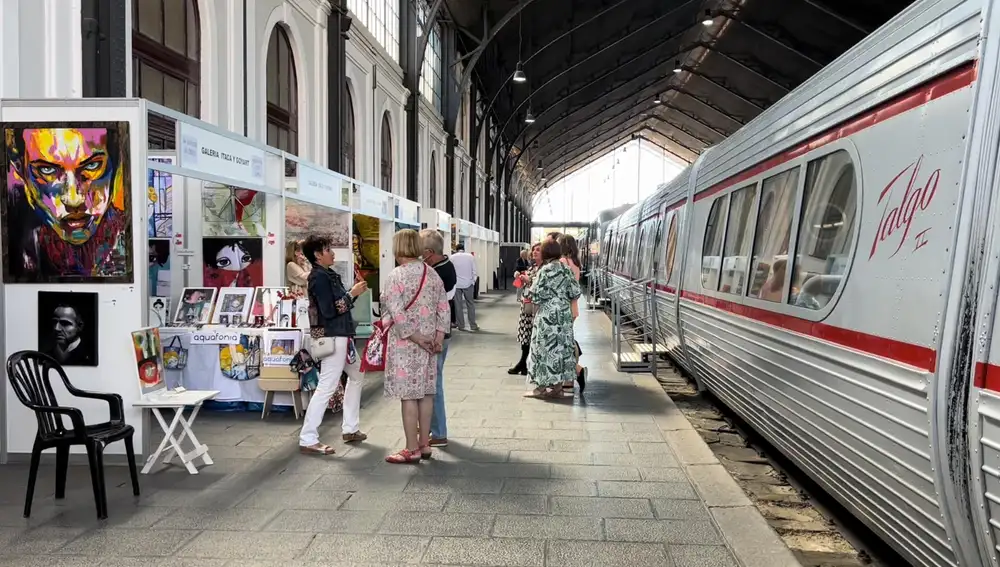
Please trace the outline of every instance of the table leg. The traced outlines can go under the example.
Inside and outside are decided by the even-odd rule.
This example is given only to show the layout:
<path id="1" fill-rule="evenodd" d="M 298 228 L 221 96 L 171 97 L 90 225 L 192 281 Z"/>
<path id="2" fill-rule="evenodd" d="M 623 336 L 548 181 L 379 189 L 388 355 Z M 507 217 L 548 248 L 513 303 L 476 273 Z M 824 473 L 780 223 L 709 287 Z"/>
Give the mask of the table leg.
<path id="1" fill-rule="evenodd" d="M 165 435 L 155 452 L 148 457 L 142 471 L 143 474 L 148 474 L 152 467 L 169 443 L 173 442 L 173 433 L 180 420 L 180 414 L 178 411 L 175 415 L 169 426 L 167 424 L 161 413 L 159 408 L 151 408 L 152 413 L 161 427 Z"/>
<path id="2" fill-rule="evenodd" d="M 202 406 L 200 404 L 195 406 L 187 420 L 182 419 L 181 424 L 184 430 L 184 434 L 191 442 L 197 451 L 202 451 L 201 457 L 205 465 L 213 465 L 214 462 L 209 455 L 208 446 L 199 442 L 193 431 L 192 426 Z"/>

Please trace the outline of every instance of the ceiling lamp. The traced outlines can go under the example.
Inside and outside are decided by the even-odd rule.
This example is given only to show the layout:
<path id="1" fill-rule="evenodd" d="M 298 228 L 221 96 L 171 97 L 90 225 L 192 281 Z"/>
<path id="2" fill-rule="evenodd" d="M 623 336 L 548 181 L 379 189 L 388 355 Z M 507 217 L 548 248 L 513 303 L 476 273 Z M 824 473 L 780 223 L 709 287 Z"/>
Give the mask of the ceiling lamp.
<path id="1" fill-rule="evenodd" d="M 544 175 L 542 178 L 541 176 L 541 181 L 544 183 L 548 182 L 547 181 L 547 179 Z"/>
<path id="2" fill-rule="evenodd" d="M 528 80 L 523 70 L 522 63 L 519 61 L 516 66 L 516 69 L 513 76 L 513 81 L 516 83 L 524 83 Z"/>
<path id="3" fill-rule="evenodd" d="M 702 22 L 703 25 L 707 27 L 713 25 L 714 23 L 714 18 L 709 10 L 705 10 L 705 16 Z"/>
<path id="4" fill-rule="evenodd" d="M 525 117 L 524 121 L 528 124 L 532 124 L 535 122 L 535 118 L 529 107 L 529 109 Z"/>
<path id="5" fill-rule="evenodd" d="M 543 169 L 542 161 L 540 160 L 539 160 L 536 168 L 537 170 L 542 171 Z"/>
<path id="6" fill-rule="evenodd" d="M 658 105 L 662 103 L 662 99 L 661 95 L 657 94 L 654 99 L 654 104 L 656 104 Z"/>
<path id="7" fill-rule="evenodd" d="M 676 59 L 675 64 L 673 71 L 675 74 L 683 72 L 683 68 L 680 61 Z"/>

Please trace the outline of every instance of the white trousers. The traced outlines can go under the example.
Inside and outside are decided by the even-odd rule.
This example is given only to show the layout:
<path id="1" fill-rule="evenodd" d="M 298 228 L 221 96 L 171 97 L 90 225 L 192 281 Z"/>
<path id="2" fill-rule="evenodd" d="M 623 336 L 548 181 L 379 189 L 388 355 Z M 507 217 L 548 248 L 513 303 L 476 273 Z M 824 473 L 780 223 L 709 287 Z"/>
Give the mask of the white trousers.
<path id="1" fill-rule="evenodd" d="M 346 368 L 349 376 L 343 404 L 343 433 L 353 433 L 358 431 L 359 425 L 361 395 L 364 375 L 358 369 L 358 364 L 346 366 L 347 350 L 349 337 L 337 337 L 334 341 L 334 353 L 330 356 L 320 360 L 321 364 L 317 388 L 312 394 L 304 419 L 304 423 L 300 433 L 300 446 L 312 446 L 319 442 L 318 430 L 331 399 L 339 386 L 341 374 Z"/>

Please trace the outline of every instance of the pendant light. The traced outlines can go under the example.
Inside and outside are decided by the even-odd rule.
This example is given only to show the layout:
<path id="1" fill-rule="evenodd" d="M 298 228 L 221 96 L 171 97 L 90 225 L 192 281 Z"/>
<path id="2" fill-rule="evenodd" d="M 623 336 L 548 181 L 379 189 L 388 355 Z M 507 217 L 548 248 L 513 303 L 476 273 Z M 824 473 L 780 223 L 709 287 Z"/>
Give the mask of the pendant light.
<path id="1" fill-rule="evenodd" d="M 535 121 L 535 119 L 529 105 L 529 108 L 527 112 L 524 120 L 526 124 L 533 124 Z"/>
<path id="2" fill-rule="evenodd" d="M 521 62 L 518 62 L 512 80 L 516 83 L 524 83 L 528 80 L 523 70 Z"/>
<path id="3" fill-rule="evenodd" d="M 714 19 L 710 11 L 706 9 L 705 14 L 705 16 L 702 22 L 703 25 L 707 27 L 713 25 L 714 23 Z"/>
<path id="4" fill-rule="evenodd" d="M 528 80 L 523 70 L 523 66 L 521 52 L 523 41 L 521 18 L 521 13 L 519 10 L 518 15 L 518 30 L 519 34 L 518 53 L 518 59 L 512 80 L 516 83 L 523 84 Z"/>

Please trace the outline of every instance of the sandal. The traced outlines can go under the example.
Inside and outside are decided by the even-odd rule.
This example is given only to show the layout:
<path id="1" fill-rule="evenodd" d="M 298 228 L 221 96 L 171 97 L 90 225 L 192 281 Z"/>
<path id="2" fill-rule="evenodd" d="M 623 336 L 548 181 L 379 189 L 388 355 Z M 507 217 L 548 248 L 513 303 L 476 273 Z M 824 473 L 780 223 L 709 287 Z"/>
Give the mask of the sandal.
<path id="1" fill-rule="evenodd" d="M 562 386 L 557 388 L 553 388 L 545 391 L 542 397 L 550 399 L 563 399 L 563 390 Z"/>
<path id="2" fill-rule="evenodd" d="M 544 388 L 537 388 L 529 392 L 523 393 L 523 397 L 528 398 L 541 399 L 546 396 L 546 392 Z"/>
<path id="3" fill-rule="evenodd" d="M 427 460 L 431 459 L 433 454 L 429 443 L 422 446 L 420 450 L 420 455 L 422 460 Z"/>
<path id="4" fill-rule="evenodd" d="M 421 459 L 421 455 L 420 451 L 411 451 L 405 448 L 396 453 L 386 457 L 386 462 L 392 464 L 399 464 L 418 463 Z"/>
<path id="5" fill-rule="evenodd" d="M 317 455 L 331 455 L 335 454 L 335 450 L 330 446 L 320 443 L 310 446 L 300 446 L 300 451 L 302 454 Z"/>

